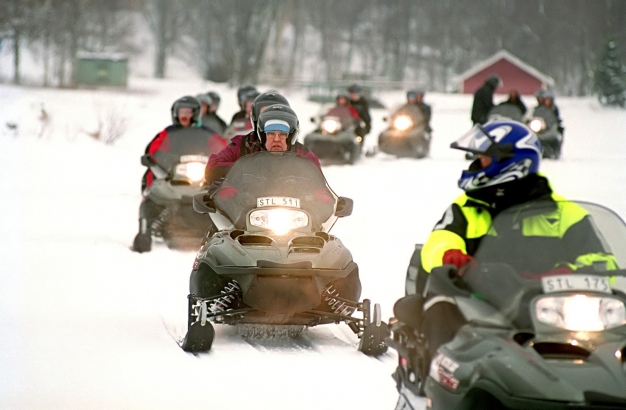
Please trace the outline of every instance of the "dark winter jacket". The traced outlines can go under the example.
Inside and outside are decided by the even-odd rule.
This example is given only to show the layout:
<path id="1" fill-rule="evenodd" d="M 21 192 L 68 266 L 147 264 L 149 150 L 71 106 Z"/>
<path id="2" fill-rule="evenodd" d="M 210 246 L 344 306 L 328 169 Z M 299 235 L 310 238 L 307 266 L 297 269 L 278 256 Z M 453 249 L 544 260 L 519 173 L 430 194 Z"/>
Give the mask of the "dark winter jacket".
<path id="1" fill-rule="evenodd" d="M 362 97 L 357 100 L 350 100 L 350 104 L 354 107 L 359 115 L 360 119 L 364 122 L 365 125 L 362 131 L 366 134 L 370 132 L 371 128 L 371 117 L 369 111 L 369 106 L 367 101 Z"/>
<path id="2" fill-rule="evenodd" d="M 153 156 L 158 152 L 169 152 L 170 148 L 170 142 L 169 137 L 177 131 L 186 128 L 179 124 L 175 124 L 167 127 L 155 136 L 147 146 L 144 153 Z M 208 152 L 219 152 L 226 147 L 226 140 L 218 135 L 215 131 L 201 125 L 200 128 L 212 134 L 208 140 Z M 152 171 L 148 169 L 145 173 L 142 180 L 142 191 L 153 183 L 154 177 Z"/>
<path id="3" fill-rule="evenodd" d="M 507 263 L 520 272 L 526 271 L 537 275 L 553 269 L 560 265 L 566 265 L 573 269 L 598 263 L 605 263 L 608 269 L 616 269 L 616 262 L 614 256 L 609 254 L 598 237 L 587 211 L 575 203 L 568 202 L 562 197 L 553 193 L 546 178 L 532 173 L 525 178 L 501 184 L 497 187 L 488 187 L 462 194 L 446 211 L 436 226 L 422 249 L 421 258 L 424 269 L 429 272 L 435 267 L 442 265 L 445 251 L 457 249 L 473 257 L 484 239 L 497 237 L 517 244 L 514 248 L 502 246 L 497 248 L 497 254 L 487 256 L 488 260 Z M 528 212 L 520 224 L 519 219 L 500 218 L 496 227 L 492 225 L 494 217 L 512 206 L 524 204 L 533 200 L 549 201 L 542 205 L 542 212 Z M 527 249 L 535 252 L 536 258 L 522 258 L 515 250 Z M 511 213 L 518 218 L 521 212 Z M 553 207 L 547 207 L 551 200 Z"/>
<path id="4" fill-rule="evenodd" d="M 227 172 L 236 160 L 243 156 L 254 152 L 265 151 L 265 147 L 261 143 L 254 132 L 251 132 L 246 135 L 239 135 L 234 137 L 229 145 L 218 153 L 210 156 L 205 172 L 205 176 L 206 184 L 210 184 L 225 176 Z M 303 155 L 309 158 L 321 169 L 320 162 L 316 155 L 299 142 L 296 142 L 293 148 L 296 153 Z"/>
<path id="5" fill-rule="evenodd" d="M 423 102 L 417 102 L 413 104 L 415 105 L 421 110 L 424 115 L 426 124 L 428 125 L 430 124 L 432 109 L 431 111 L 431 106 Z"/>
<path id="6" fill-rule="evenodd" d="M 216 131 L 219 135 L 223 135 L 227 125 L 224 120 L 215 113 L 208 113 L 202 117 L 202 123 L 203 125 Z"/>
<path id="7" fill-rule="evenodd" d="M 475 92 L 471 114 L 471 119 L 474 124 L 483 124 L 487 122 L 489 113 L 494 106 L 493 98 L 495 87 L 492 83 L 486 83 Z"/>
<path id="8" fill-rule="evenodd" d="M 505 101 L 505 103 L 514 105 L 518 107 L 521 111 L 522 112 L 522 116 L 527 113 L 527 108 L 521 99 L 518 97 L 514 98 L 510 97 Z"/>
<path id="9" fill-rule="evenodd" d="M 243 110 L 236 112 L 232 117 L 232 118 L 230 122 L 231 125 L 237 121 L 241 121 L 246 119 L 246 114 L 245 110 Z"/>

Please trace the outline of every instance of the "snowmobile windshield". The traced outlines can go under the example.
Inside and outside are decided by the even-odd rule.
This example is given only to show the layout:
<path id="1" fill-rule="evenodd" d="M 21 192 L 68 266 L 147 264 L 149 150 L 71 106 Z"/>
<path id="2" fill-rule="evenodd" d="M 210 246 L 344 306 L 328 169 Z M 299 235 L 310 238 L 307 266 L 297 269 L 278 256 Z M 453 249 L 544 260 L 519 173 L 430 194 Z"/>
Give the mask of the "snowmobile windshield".
<path id="1" fill-rule="evenodd" d="M 181 157 L 186 156 L 200 156 L 208 158 L 212 153 L 210 148 L 209 141 L 213 134 L 210 132 L 201 128 L 191 127 L 189 128 L 176 129 L 168 133 L 159 151 L 154 154 L 154 159 L 158 165 L 168 171 L 172 171 L 175 166 L 181 162 Z"/>
<path id="2" fill-rule="evenodd" d="M 539 118 L 543 119 L 548 129 L 556 126 L 558 121 L 554 112 L 551 108 L 541 105 L 534 108 L 533 112 L 532 117 Z"/>
<path id="3" fill-rule="evenodd" d="M 504 119 L 511 119 L 519 122 L 523 122 L 523 113 L 519 106 L 513 103 L 508 102 L 504 102 L 497 105 L 491 109 L 488 116 L 489 120 Z"/>
<path id="4" fill-rule="evenodd" d="M 335 106 L 328 111 L 322 118 L 322 122 L 325 119 L 334 117 L 341 123 L 342 129 L 347 129 L 356 124 L 356 118 L 352 116 L 351 112 L 350 107 L 344 106 Z"/>
<path id="5" fill-rule="evenodd" d="M 405 104 L 394 111 L 391 117 L 392 125 L 395 121 L 395 119 L 401 116 L 408 116 L 412 120 L 413 124 L 420 124 L 425 122 L 425 118 L 423 112 L 417 105 L 408 103 L 410 104 Z"/>
<path id="6" fill-rule="evenodd" d="M 488 301 L 505 312 L 515 311 L 520 302 L 541 293 L 544 279 L 558 277 L 562 275 L 590 278 L 602 277 L 602 281 L 588 280 L 589 291 L 600 291 L 608 289 L 594 289 L 595 285 L 609 283 L 607 277 L 618 276 L 620 282 L 626 279 L 626 226 L 621 218 L 612 211 L 599 205 L 581 202 L 545 200 L 526 203 L 503 211 L 494 218 L 485 235 L 481 238 L 474 256 L 477 264 L 462 277 L 473 292 L 481 295 Z M 572 284 L 578 279 L 572 279 Z"/>
<path id="7" fill-rule="evenodd" d="M 212 196 L 215 205 L 234 225 L 236 229 L 246 229 L 247 213 L 258 208 L 275 206 L 301 209 L 310 215 L 312 228 L 316 231 L 328 231 L 337 218 L 334 214 L 338 197 L 328 185 L 321 171 L 313 161 L 306 157 L 290 151 L 284 152 L 271 152 L 263 151 L 243 156 L 237 160 L 230 169 L 220 187 Z"/>

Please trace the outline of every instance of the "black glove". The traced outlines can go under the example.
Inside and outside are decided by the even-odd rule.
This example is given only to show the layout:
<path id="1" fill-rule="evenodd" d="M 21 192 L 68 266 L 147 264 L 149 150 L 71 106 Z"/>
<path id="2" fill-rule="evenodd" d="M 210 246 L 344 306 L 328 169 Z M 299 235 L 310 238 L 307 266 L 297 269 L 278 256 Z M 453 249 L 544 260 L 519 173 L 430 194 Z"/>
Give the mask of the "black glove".
<path id="1" fill-rule="evenodd" d="M 213 202 L 211 198 L 216 191 L 220 188 L 225 178 L 221 178 L 221 179 L 214 181 L 209 185 L 207 195 L 206 193 L 203 197 L 203 201 L 208 205 L 212 206 Z"/>

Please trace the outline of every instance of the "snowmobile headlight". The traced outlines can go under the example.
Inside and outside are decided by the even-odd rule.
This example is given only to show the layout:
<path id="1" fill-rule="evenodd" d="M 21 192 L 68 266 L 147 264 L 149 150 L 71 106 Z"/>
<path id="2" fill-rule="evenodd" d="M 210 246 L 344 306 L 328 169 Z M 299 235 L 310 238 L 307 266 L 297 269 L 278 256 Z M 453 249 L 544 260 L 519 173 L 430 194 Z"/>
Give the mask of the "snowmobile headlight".
<path id="1" fill-rule="evenodd" d="M 321 126 L 322 131 L 326 133 L 332 134 L 340 130 L 341 128 L 341 124 L 338 120 L 332 119 L 326 119 L 322 121 Z"/>
<path id="2" fill-rule="evenodd" d="M 291 230 L 307 226 L 309 223 L 309 217 L 305 212 L 297 210 L 278 208 L 257 210 L 250 213 L 250 224 L 253 226 L 259 227 L 271 230 L 278 235 L 283 235 Z"/>
<path id="3" fill-rule="evenodd" d="M 201 162 L 187 162 L 189 163 L 180 164 L 176 166 L 176 174 L 181 175 L 186 177 L 192 181 L 197 182 L 202 180 L 205 176 L 205 172 L 206 164 Z"/>
<path id="4" fill-rule="evenodd" d="M 393 122 L 393 125 L 395 129 L 402 131 L 406 130 L 413 126 L 413 122 L 409 116 L 404 115 L 400 115 L 395 118 Z"/>
<path id="5" fill-rule="evenodd" d="M 534 118 L 529 122 L 529 127 L 533 132 L 538 133 L 546 129 L 546 125 L 545 121 L 541 118 Z"/>
<path id="6" fill-rule="evenodd" d="M 600 331 L 626 325 L 626 307 L 623 301 L 610 297 L 589 296 L 582 294 L 572 294 L 574 295 L 544 297 L 537 300 L 534 307 L 535 317 L 541 322 L 567 330 L 578 331 Z"/>

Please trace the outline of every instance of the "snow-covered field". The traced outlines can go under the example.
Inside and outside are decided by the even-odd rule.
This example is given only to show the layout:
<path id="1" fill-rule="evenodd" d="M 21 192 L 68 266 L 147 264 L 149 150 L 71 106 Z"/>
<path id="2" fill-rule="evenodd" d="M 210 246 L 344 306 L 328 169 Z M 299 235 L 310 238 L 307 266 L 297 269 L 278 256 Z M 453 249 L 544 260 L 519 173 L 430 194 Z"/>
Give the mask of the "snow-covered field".
<path id="1" fill-rule="evenodd" d="M 177 97 L 216 89 L 224 100 L 219 112 L 227 121 L 236 110 L 235 90 L 201 81 L 131 79 L 128 91 L 59 90 L 0 86 L 0 391 L 0 409 L 176 409 L 200 407 L 214 409 L 392 409 L 398 396 L 391 375 L 397 359 L 393 351 L 375 360 L 356 351 L 357 340 L 344 324 L 309 329 L 298 343 L 245 343 L 231 327 L 217 326 L 217 338 L 211 353 L 197 356 L 184 353 L 173 340 L 184 335 L 189 274 L 195 253 L 170 251 L 162 244 L 146 255 L 128 251 L 136 230 L 142 169 L 139 158 L 150 139 L 169 123 L 169 107 Z M 433 108 L 434 139 L 430 157 L 421 161 L 383 156 L 362 159 L 356 166 L 328 166 L 323 169 L 330 185 L 339 195 L 351 197 L 355 203 L 353 216 L 339 221 L 333 231 L 351 251 L 360 268 L 364 296 L 382 304 L 384 318 L 391 315 L 393 303 L 402 295 L 405 272 L 414 244 L 423 241 L 448 204 L 460 193 L 455 182 L 468 161 L 447 146 L 470 127 L 471 96 L 430 94 L 425 97 Z M 542 169 L 559 193 L 573 199 L 582 199 L 604 204 L 626 218 L 626 111 L 601 108 L 594 99 L 558 98 L 567 133 L 561 161 L 544 161 Z M 95 131 L 98 117 L 119 119 L 127 127 L 126 135 L 112 147 L 93 140 L 87 133 Z M 301 119 L 301 138 L 314 127 L 307 119 L 319 109 L 297 90 L 283 90 Z M 374 145 L 386 110 L 373 110 L 374 129 L 366 145 Z M 390 106 L 403 101 L 403 92 L 388 92 L 379 97 Z M 42 103 L 50 120 L 40 121 Z M 534 105 L 531 97 L 525 97 L 526 105 Z"/>

